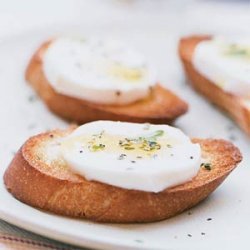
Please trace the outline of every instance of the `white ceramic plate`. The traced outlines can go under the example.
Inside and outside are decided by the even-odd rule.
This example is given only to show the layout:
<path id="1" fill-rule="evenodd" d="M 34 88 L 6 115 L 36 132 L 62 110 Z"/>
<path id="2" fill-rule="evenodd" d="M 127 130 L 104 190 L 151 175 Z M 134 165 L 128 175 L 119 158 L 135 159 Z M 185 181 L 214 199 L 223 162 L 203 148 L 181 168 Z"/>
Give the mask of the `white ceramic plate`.
<path id="1" fill-rule="evenodd" d="M 77 220 L 54 215 L 32 208 L 16 200 L 5 190 L 2 178 L 4 172 L 14 153 L 29 136 L 50 129 L 58 127 L 67 127 L 66 123 L 50 113 L 31 88 L 25 83 L 24 72 L 28 59 L 41 42 L 53 35 L 61 33 L 75 33 L 108 35 L 108 28 L 95 31 L 86 27 L 77 27 L 59 27 L 53 30 L 50 28 L 33 31 L 3 39 L 0 43 L 0 115 L 1 119 L 0 128 L 0 160 L 1 164 L 0 175 L 0 218 L 20 227 L 45 236 L 65 242 L 77 245 L 101 249 L 202 249 L 206 248 L 213 249 L 226 249 L 247 248 L 250 244 L 249 238 L 250 224 L 250 201 L 249 194 L 250 186 L 249 141 L 243 133 L 226 117 L 196 94 L 185 84 L 180 65 L 176 55 L 176 46 L 177 36 L 168 37 L 168 31 L 157 29 L 146 29 L 140 32 L 133 31 L 129 28 L 121 30 L 113 27 L 112 36 L 126 40 L 142 51 L 155 63 L 159 70 L 161 82 L 175 90 L 190 103 L 190 111 L 177 121 L 176 125 L 183 129 L 189 136 L 204 137 L 217 137 L 232 140 L 239 146 L 245 158 L 240 165 L 217 191 L 201 204 L 190 210 L 180 215 L 168 220 L 156 223 L 128 225 L 98 224 L 83 220 Z"/>

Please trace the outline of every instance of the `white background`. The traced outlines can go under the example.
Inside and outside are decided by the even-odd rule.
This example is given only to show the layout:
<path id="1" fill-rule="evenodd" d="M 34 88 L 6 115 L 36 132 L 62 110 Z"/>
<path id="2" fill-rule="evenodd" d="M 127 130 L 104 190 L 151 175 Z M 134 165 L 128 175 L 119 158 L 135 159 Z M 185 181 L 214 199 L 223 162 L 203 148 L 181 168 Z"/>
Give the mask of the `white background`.
<path id="1" fill-rule="evenodd" d="M 219 31 L 227 33 L 236 32 L 250 32 L 250 4 L 249 0 L 241 1 L 223 0 L 212 0 L 208 1 L 196 0 L 41 0 L 7 0 L 0 0 L 0 35 L 2 35 L 19 32 L 34 27 L 40 27 L 48 24 L 55 25 L 62 22 L 67 23 L 73 22 L 86 23 L 101 27 L 109 23 L 114 27 L 130 26 L 132 28 L 140 28 L 158 25 L 184 33 L 188 33 L 192 31 L 200 32 L 215 31 Z"/>

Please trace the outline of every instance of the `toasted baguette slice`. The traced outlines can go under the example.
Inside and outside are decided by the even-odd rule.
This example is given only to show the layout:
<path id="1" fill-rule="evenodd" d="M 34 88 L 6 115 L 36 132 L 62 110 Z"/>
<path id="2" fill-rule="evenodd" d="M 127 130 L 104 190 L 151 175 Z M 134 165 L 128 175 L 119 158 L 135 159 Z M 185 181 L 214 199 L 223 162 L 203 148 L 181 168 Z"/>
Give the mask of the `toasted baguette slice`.
<path id="1" fill-rule="evenodd" d="M 47 105 L 52 112 L 67 120 L 77 122 L 75 123 L 82 124 L 90 121 L 99 120 L 108 120 L 136 122 L 167 123 L 169 123 L 179 116 L 185 113 L 188 109 L 188 105 L 169 90 L 168 90 L 158 85 L 152 89 L 151 95 L 146 98 L 128 105 L 117 106 L 113 105 L 103 105 L 75 98 L 57 93 L 49 83 L 43 71 L 43 55 L 51 42 L 44 43 L 34 55 L 31 60 L 26 71 L 26 80 L 30 83 Z"/>
<path id="2" fill-rule="evenodd" d="M 85 218 L 101 222 L 129 223 L 138 222 L 149 222 L 162 220 L 175 215 L 195 205 L 204 199 L 213 191 L 217 188 L 242 159 L 241 155 L 238 149 L 229 142 L 223 140 L 201 139 L 194 139 L 193 141 L 200 144 L 202 148 L 202 157 L 211 164 L 211 170 L 201 167 L 196 177 L 184 184 L 169 188 L 161 192 L 157 193 L 129 190 L 93 181 L 89 181 L 80 176 L 73 173 L 60 156 L 53 150 L 60 138 L 66 136 L 70 131 L 62 131 L 58 130 L 32 137 L 25 143 L 17 153 L 4 175 L 4 182 L 9 192 L 19 200 L 32 206 L 58 214 L 81 218 Z"/>
<path id="3" fill-rule="evenodd" d="M 207 98 L 208 100 L 217 105 L 229 114 L 232 119 L 248 134 L 250 135 L 250 106 L 248 107 L 245 103 L 245 99 L 227 92 L 200 74 L 193 66 L 192 61 L 194 50 L 198 43 L 205 40 L 211 39 L 211 36 L 192 36 L 185 38 L 181 39 L 179 45 L 179 54 L 183 64 L 187 76 L 191 84 L 194 88 L 197 91 Z"/>

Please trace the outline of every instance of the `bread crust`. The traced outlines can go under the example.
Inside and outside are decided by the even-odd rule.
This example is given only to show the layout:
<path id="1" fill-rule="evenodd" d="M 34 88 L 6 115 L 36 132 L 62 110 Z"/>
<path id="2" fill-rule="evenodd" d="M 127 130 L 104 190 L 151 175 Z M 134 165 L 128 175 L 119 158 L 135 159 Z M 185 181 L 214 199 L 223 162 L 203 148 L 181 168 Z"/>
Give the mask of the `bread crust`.
<path id="1" fill-rule="evenodd" d="M 187 103 L 182 100 L 170 91 L 159 85 L 159 84 L 152 89 L 150 96 L 142 100 L 126 105 L 119 106 L 111 105 L 104 105 L 95 103 L 60 94 L 56 92 L 46 78 L 43 71 L 43 55 L 51 42 L 45 42 L 34 54 L 26 70 L 26 79 L 44 101 L 50 110 L 61 117 L 69 121 L 72 121 L 81 124 L 96 120 L 109 120 L 120 121 L 139 122 L 162 123 L 169 123 L 187 111 L 188 107 Z"/>
<path id="2" fill-rule="evenodd" d="M 123 223 L 150 222 L 162 220 L 173 216 L 195 205 L 204 199 L 217 188 L 242 159 L 241 154 L 237 148 L 229 142 L 223 140 L 201 139 L 194 139 L 193 141 L 200 144 L 202 149 L 202 156 L 206 161 L 211 163 L 212 168 L 210 171 L 200 167 L 198 174 L 190 181 L 178 186 L 172 187 L 158 193 L 147 192 L 125 189 L 94 181 L 89 181 L 71 171 L 69 167 L 58 161 L 54 163 L 46 163 L 44 153 L 40 151 L 46 143 L 54 142 L 58 138 L 67 135 L 68 131 L 61 131 L 57 130 L 32 137 L 21 147 L 10 164 L 4 175 L 4 182 L 6 187 L 11 194 L 19 200 L 32 206 L 58 214 L 80 218 L 85 218 L 96 221 L 103 222 Z"/>
<path id="3" fill-rule="evenodd" d="M 183 64 L 186 75 L 194 89 L 198 92 L 204 96 L 211 102 L 215 104 L 223 110 L 226 111 L 233 120 L 250 136 L 250 109 L 244 105 L 244 99 L 231 93 L 225 91 L 214 83 L 203 76 L 194 68 L 192 61 L 194 51 L 197 44 L 205 40 L 211 39 L 211 36 L 189 36 L 181 39 L 179 45 L 179 54 Z"/>

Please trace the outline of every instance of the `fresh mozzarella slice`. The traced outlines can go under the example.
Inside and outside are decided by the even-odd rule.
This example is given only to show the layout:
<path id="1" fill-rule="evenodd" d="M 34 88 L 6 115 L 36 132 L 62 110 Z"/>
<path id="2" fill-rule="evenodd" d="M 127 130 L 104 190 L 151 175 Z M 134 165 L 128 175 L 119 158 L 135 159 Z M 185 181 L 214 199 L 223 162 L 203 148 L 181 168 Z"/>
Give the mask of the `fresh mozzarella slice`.
<path id="1" fill-rule="evenodd" d="M 56 91 L 62 94 L 85 100 L 102 104 L 108 104 L 121 105 L 128 104 L 141 99 L 149 95 L 151 89 L 157 82 L 155 70 L 146 60 L 144 56 L 120 42 L 112 40 L 85 39 L 62 37 L 52 41 L 45 53 L 43 59 L 43 70 L 48 81 Z"/>
<path id="2" fill-rule="evenodd" d="M 119 187 L 126 189 L 131 189 L 152 192 L 159 192 L 169 187 L 177 185 L 188 181 L 196 175 L 200 168 L 201 154 L 200 146 L 191 142 L 189 138 L 178 129 L 167 125 L 153 125 L 106 121 L 99 121 L 90 123 L 81 126 L 61 142 L 61 153 L 64 159 L 73 171 L 83 176 L 88 180 L 93 180 Z"/>
<path id="3" fill-rule="evenodd" d="M 215 38 L 201 42 L 197 45 L 194 53 L 193 60 L 193 64 L 197 71 L 204 76 L 226 91 L 234 94 L 240 96 L 248 98 L 250 97 L 250 38 L 245 38 L 235 39 L 229 38 L 215 37 Z"/>

